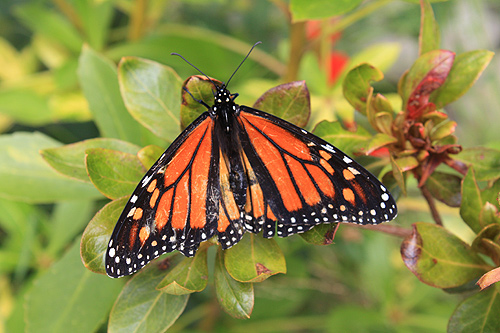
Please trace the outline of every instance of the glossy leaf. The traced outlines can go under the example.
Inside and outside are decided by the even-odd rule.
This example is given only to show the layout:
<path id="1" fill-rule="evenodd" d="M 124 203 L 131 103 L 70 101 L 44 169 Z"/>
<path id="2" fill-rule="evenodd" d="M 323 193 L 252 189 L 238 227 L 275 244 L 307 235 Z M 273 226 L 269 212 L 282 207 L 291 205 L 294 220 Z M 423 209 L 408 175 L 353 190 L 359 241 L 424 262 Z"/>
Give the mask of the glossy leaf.
<path id="1" fill-rule="evenodd" d="M 155 287 L 160 282 L 167 272 L 163 269 L 161 260 L 155 260 L 131 278 L 125 286 L 116 301 L 109 317 L 108 332 L 112 333 L 119 332 L 164 332 L 175 322 L 185 309 L 189 295 L 172 295 L 156 290 Z"/>
<path id="2" fill-rule="evenodd" d="M 137 155 L 144 168 L 147 169 L 151 168 L 154 163 L 158 160 L 165 150 L 165 149 L 162 148 L 155 145 L 150 145 L 143 148 L 139 151 Z"/>
<path id="3" fill-rule="evenodd" d="M 497 332 L 500 325 L 500 316 L 498 315 L 500 312 L 500 292 L 498 288 L 490 288 L 490 289 L 480 292 L 471 297 L 467 298 L 462 302 L 458 306 L 451 317 L 448 326 L 448 332 Z"/>
<path id="4" fill-rule="evenodd" d="M 105 148 L 132 154 L 135 154 L 141 149 L 137 146 L 124 141 L 113 139 L 98 138 L 81 141 L 76 143 L 54 148 L 43 149 L 41 152 L 42 157 L 57 171 L 69 177 L 83 181 L 90 182 L 85 165 L 85 151 L 90 148 Z"/>
<path id="5" fill-rule="evenodd" d="M 214 269 L 215 289 L 218 302 L 224 311 L 233 317 L 241 319 L 250 318 L 254 304 L 254 291 L 252 283 L 244 283 L 234 280 L 227 271 L 224 262 L 224 253 L 219 246 L 217 252 Z"/>
<path id="6" fill-rule="evenodd" d="M 421 19 L 419 39 L 419 54 L 421 55 L 431 51 L 439 49 L 440 43 L 440 33 L 438 24 L 435 19 L 432 7 L 427 0 L 420 1 L 421 11 Z"/>
<path id="7" fill-rule="evenodd" d="M 79 81 L 94 117 L 98 128 L 102 136 L 119 139 L 137 144 L 141 144 L 141 126 L 134 120 L 125 107 L 119 88 L 116 68 L 114 64 L 88 47 L 84 47 L 80 56 L 78 70 Z"/>
<path id="8" fill-rule="evenodd" d="M 186 90 L 183 89 L 181 94 L 182 98 L 180 117 L 181 121 L 181 129 L 185 128 L 203 113 L 207 111 L 207 107 L 197 101 L 200 100 L 209 106 L 212 106 L 214 102 L 213 85 L 205 76 L 195 75 L 188 78 L 182 85 Z M 221 81 L 212 78 L 213 84 L 222 85 Z"/>
<path id="9" fill-rule="evenodd" d="M 457 155 L 452 155 L 453 159 L 464 163 L 468 166 L 473 166 L 474 168 L 476 179 L 479 181 L 490 180 L 494 180 L 500 177 L 499 169 L 500 171 L 500 150 L 483 147 L 476 147 L 472 148 L 465 148 Z"/>
<path id="10" fill-rule="evenodd" d="M 40 150 L 61 147 L 60 143 L 40 133 L 28 133 L 19 132 L 12 134 L 7 134 L 0 137 L 0 185 L 0 196 L 12 200 L 37 203 L 49 203 L 61 200 L 80 200 L 101 198 L 102 196 L 92 185 L 63 176 L 51 168 L 43 159 L 40 154 Z"/>
<path id="11" fill-rule="evenodd" d="M 406 182 L 404 173 L 402 168 L 396 163 L 396 159 L 391 155 L 390 158 L 392 169 L 392 173 L 395 181 L 398 186 L 403 194 L 406 194 Z"/>
<path id="12" fill-rule="evenodd" d="M 271 114 L 286 120 L 300 127 L 304 127 L 307 123 L 310 115 L 310 95 L 305 81 L 295 81 L 288 83 L 282 84 L 267 91 L 254 103 L 253 107 Z"/>
<path id="13" fill-rule="evenodd" d="M 429 285 L 440 288 L 450 288 L 462 285 L 484 273 L 489 267 L 468 245 L 445 229 L 439 226 L 427 223 L 420 222 L 413 224 L 413 233 L 403 241 L 401 248 L 401 252 L 403 260 L 408 269 L 414 274 L 423 282 Z"/>
<path id="14" fill-rule="evenodd" d="M 354 152 L 359 152 L 367 143 L 371 138 L 371 134 L 362 127 L 359 126 L 355 132 L 349 131 L 343 128 L 340 122 L 321 121 L 314 129 L 313 133 L 323 139 L 333 144 L 345 153 L 352 156 Z"/>
<path id="15" fill-rule="evenodd" d="M 286 265 L 284 255 L 274 239 L 265 239 L 259 235 L 249 234 L 244 237 L 236 245 L 225 251 L 225 267 L 233 279 L 242 282 L 260 282 L 275 274 L 282 273 L 286 273 Z"/>
<path id="16" fill-rule="evenodd" d="M 361 113 L 366 114 L 366 105 L 369 95 L 371 95 L 372 88 L 370 84 L 371 81 L 379 81 L 383 79 L 383 73 L 378 69 L 368 64 L 361 64 L 350 71 L 347 75 L 343 83 L 343 90 L 344 96 L 355 109 Z"/>
<path id="17" fill-rule="evenodd" d="M 365 154 L 369 155 L 376 150 L 391 144 L 397 142 L 397 139 L 393 136 L 382 133 L 377 133 L 370 141 L 368 145 Z"/>
<path id="18" fill-rule="evenodd" d="M 481 225 L 479 218 L 481 210 L 484 205 L 481 192 L 476 181 L 474 169 L 470 168 L 463 180 L 462 185 L 462 203 L 460 207 L 460 214 L 462 218 L 467 224 L 474 232 L 479 233 L 484 226 L 485 225 Z"/>
<path id="19" fill-rule="evenodd" d="M 454 121 L 443 121 L 432 128 L 429 134 L 429 138 L 434 141 L 441 140 L 453 134 L 457 125 L 458 124 Z"/>
<path id="20" fill-rule="evenodd" d="M 144 174 L 145 170 L 136 155 L 130 154 L 108 149 L 100 148 L 92 148 L 86 150 L 86 165 L 90 180 L 98 190 L 110 199 L 114 199 L 131 194 Z"/>
<path id="21" fill-rule="evenodd" d="M 174 295 L 182 295 L 202 291 L 206 287 L 208 280 L 207 251 L 208 247 L 203 245 L 202 245 L 193 258 L 185 258 L 178 264 L 173 267 L 168 274 L 155 288 L 163 292 Z"/>
<path id="22" fill-rule="evenodd" d="M 299 235 L 307 242 L 316 245 L 328 245 L 334 242 L 335 235 L 338 228 L 340 224 L 338 223 L 331 223 L 327 224 L 321 224 L 316 226 L 312 229 Z"/>
<path id="23" fill-rule="evenodd" d="M 105 274 L 104 256 L 113 230 L 120 215 L 123 210 L 128 199 L 128 196 L 120 199 L 109 202 L 100 210 L 95 215 L 87 226 L 83 234 L 81 241 L 80 255 L 85 267 L 95 273 Z"/>
<path id="24" fill-rule="evenodd" d="M 26 296 L 25 308 L 27 324 L 26 332 L 59 332 L 96 331 L 105 319 L 114 301 L 123 285 L 121 281 L 112 279 L 92 273 L 83 267 L 79 255 L 79 241 L 76 241 L 68 252 L 45 272 L 36 278 L 33 286 Z"/>
<path id="25" fill-rule="evenodd" d="M 180 126 L 179 115 L 181 87 L 181 80 L 175 71 L 171 68 L 152 61 L 134 57 L 123 57 L 118 68 L 118 77 L 120 85 L 120 89 L 126 106 L 132 116 L 145 127 L 161 138 L 171 141 L 178 135 Z"/>
<path id="26" fill-rule="evenodd" d="M 446 204 L 451 207 L 460 207 L 461 201 L 461 183 L 462 179 L 458 176 L 446 173 L 436 171 L 431 174 L 428 178 L 426 184 L 427 188 L 435 198 Z"/>
<path id="27" fill-rule="evenodd" d="M 311 1 L 305 0 L 291 0 L 290 4 L 290 8 L 294 21 L 299 21 L 313 19 L 319 19 L 342 15 L 356 8 L 363 0 L 341 0 L 336 1 L 322 0 Z"/>
<path id="28" fill-rule="evenodd" d="M 448 104 L 453 102 L 466 93 L 479 77 L 491 60 L 494 54 L 493 52 L 485 50 L 476 50 L 463 53 L 456 57 L 446 80 L 442 86 L 431 94 L 430 101 L 435 104 L 437 108 L 441 108 Z"/>

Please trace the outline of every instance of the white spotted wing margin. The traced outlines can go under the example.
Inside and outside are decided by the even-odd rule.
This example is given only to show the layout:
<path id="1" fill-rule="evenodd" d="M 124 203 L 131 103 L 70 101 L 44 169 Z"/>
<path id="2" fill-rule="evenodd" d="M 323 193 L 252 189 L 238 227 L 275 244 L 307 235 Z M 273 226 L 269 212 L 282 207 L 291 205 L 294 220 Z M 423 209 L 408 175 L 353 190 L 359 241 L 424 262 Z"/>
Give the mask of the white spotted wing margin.
<path id="1" fill-rule="evenodd" d="M 267 113 L 244 106 L 240 106 L 240 122 L 244 130 L 241 135 L 242 146 L 262 191 L 265 205 L 270 207 L 273 218 L 261 217 L 251 212 L 247 215 L 246 230 L 257 233 L 263 230 L 263 237 L 273 237 L 276 229 L 278 236 L 283 237 L 307 231 L 318 224 L 341 222 L 361 224 L 377 224 L 390 221 L 397 216 L 397 207 L 392 196 L 384 185 L 367 170 L 334 146 L 303 129 Z M 282 179 L 290 179 L 290 183 L 285 185 Z"/>

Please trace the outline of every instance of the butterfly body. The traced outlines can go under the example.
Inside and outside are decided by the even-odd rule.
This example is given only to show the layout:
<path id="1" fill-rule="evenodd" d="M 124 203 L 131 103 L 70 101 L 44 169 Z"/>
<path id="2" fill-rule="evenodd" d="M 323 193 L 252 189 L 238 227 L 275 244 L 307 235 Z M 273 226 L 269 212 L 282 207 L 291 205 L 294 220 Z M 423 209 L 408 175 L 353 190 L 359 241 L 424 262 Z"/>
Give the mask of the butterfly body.
<path id="1" fill-rule="evenodd" d="M 392 220 L 398 214 L 395 202 L 389 192 L 375 177 L 346 155 L 325 141 L 306 131 L 275 116 L 234 102 L 237 95 L 232 95 L 224 85 L 217 87 L 213 106 L 191 123 L 171 145 L 146 174 L 133 193 L 120 217 L 111 237 L 105 259 L 107 274 L 112 277 L 119 277 L 133 273 L 161 254 L 177 250 L 189 257 L 194 256 L 201 242 L 215 236 L 224 250 L 239 242 L 245 232 L 260 233 L 268 239 L 276 235 L 283 237 L 307 231 L 321 223 L 347 222 L 363 224 L 376 224 Z"/>

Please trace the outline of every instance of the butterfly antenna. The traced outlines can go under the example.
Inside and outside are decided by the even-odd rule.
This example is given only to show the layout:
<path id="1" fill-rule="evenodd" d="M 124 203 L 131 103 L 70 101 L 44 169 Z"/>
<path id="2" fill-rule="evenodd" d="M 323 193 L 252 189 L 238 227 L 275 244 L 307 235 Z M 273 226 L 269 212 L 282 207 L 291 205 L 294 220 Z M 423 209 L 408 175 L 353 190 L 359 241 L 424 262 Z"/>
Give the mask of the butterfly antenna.
<path id="1" fill-rule="evenodd" d="M 186 59 L 181 55 L 177 53 L 171 53 L 171 55 L 173 55 L 178 56 L 195 69 L 203 75 L 214 85 L 215 89 L 217 89 L 217 85 L 213 82 L 211 78 L 194 65 Z M 215 94 L 214 95 L 215 97 Z"/>
<path id="2" fill-rule="evenodd" d="M 245 57 L 238 66 L 229 79 L 226 84 L 226 88 L 227 87 L 229 83 L 235 74 L 246 60 L 249 56 L 253 50 L 257 45 L 262 43 L 263 42 L 259 41 L 255 43 Z"/>

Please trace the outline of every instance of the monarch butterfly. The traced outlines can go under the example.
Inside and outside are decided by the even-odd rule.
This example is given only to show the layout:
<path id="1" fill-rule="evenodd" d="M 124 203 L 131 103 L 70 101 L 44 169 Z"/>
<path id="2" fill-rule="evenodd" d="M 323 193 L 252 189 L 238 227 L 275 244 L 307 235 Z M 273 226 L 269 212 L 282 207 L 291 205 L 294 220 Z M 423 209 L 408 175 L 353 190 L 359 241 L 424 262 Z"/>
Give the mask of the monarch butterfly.
<path id="1" fill-rule="evenodd" d="M 216 234 L 222 249 L 227 249 L 239 242 L 245 232 L 262 233 L 263 237 L 270 238 L 276 234 L 283 237 L 307 231 L 320 223 L 347 222 L 362 224 L 376 224 L 392 220 L 398 214 L 395 202 L 388 190 L 371 174 L 360 165 L 332 145 L 303 129 L 268 113 L 235 103 L 236 94 L 230 94 L 226 84 L 217 85 L 205 75 L 215 88 L 213 107 L 199 101 L 208 108 L 180 134 L 144 176 L 129 199 L 113 231 L 105 257 L 106 274 L 115 278 L 134 273 L 161 254 L 177 250 L 188 257 L 194 256 L 200 244 Z M 233 75 L 248 57 L 252 48 Z"/>

